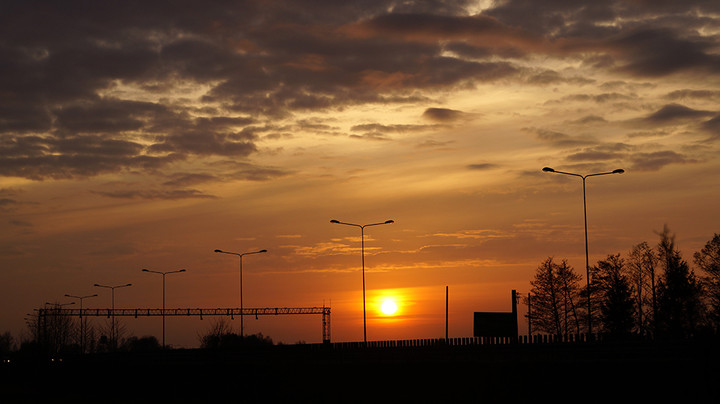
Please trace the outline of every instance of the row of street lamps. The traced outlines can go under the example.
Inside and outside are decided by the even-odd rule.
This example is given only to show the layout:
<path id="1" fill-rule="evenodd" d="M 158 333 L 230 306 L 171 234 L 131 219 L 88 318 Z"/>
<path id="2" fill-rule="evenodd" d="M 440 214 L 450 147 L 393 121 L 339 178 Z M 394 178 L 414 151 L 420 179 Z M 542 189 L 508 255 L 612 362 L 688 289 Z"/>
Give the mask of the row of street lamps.
<path id="1" fill-rule="evenodd" d="M 584 222 L 585 244 L 587 294 L 588 319 L 587 317 L 588 333 L 592 333 L 591 295 L 590 284 L 591 284 L 589 268 L 589 255 L 588 242 L 587 219 L 586 188 L 586 180 L 588 177 L 612 174 L 620 174 L 624 173 L 624 169 L 616 169 L 610 172 L 605 172 L 589 174 L 584 175 L 575 173 L 560 171 L 549 167 L 545 167 L 541 170 L 545 172 L 561 174 L 580 177 L 582 180 L 583 200 Z M 339 224 L 352 226 L 360 228 L 361 232 L 362 277 L 363 299 L 363 330 L 364 342 L 367 342 L 366 306 L 365 285 L 365 271 L 364 248 L 364 231 L 365 227 L 394 223 L 393 219 L 384 222 L 361 225 L 357 224 L 338 221 L 333 219 L 330 222 L 334 224 Z"/>
<path id="2" fill-rule="evenodd" d="M 115 308 L 115 289 L 132 286 L 131 283 L 116 285 L 105 285 L 96 283 L 93 286 L 112 290 L 111 291 L 111 307 L 112 311 L 111 318 L 111 343 L 114 348 L 116 341 Z M 183 269 L 174 271 L 160 272 L 147 269 L 142 269 L 143 272 L 155 273 L 163 276 L 162 287 L 162 347 L 165 348 L 165 275 L 175 273 L 185 272 L 187 270 Z M 66 297 L 78 299 L 80 302 L 80 327 L 81 351 L 84 351 L 84 323 L 82 319 L 83 301 L 84 299 L 98 296 L 98 294 L 80 296 L 65 294 Z"/>
<path id="3" fill-rule="evenodd" d="M 151 270 L 143 268 L 142 271 L 162 275 L 162 346 L 165 347 L 165 277 L 169 274 L 186 272 L 186 269 L 177 270 L 164 272 Z M 230 252 L 217 249 L 214 252 L 235 255 L 240 258 L 240 297 L 241 335 L 244 336 L 243 307 L 242 288 L 242 257 L 251 254 L 264 253 L 268 251 L 264 249 L 257 251 L 238 253 Z M 115 302 L 115 289 L 132 286 L 130 283 L 118 285 L 110 285 L 94 284 L 95 287 L 107 288 L 111 290 L 111 306 L 112 310 L 111 321 L 111 341 L 114 347 L 116 339 L 115 320 L 114 316 Z M 97 294 L 82 296 L 78 296 L 65 294 L 66 297 L 75 298 L 80 300 L 80 314 L 82 317 L 83 299 L 99 296 Z M 81 321 L 81 350 L 84 343 L 84 336 L 82 320 Z M 59 303 L 55 305 L 61 306 Z M 69 304 L 75 304 L 73 302 Z"/>
<path id="4" fill-rule="evenodd" d="M 357 227 L 361 229 L 361 248 L 362 270 L 362 282 L 363 304 L 363 332 L 364 342 L 367 342 L 367 327 L 366 314 L 365 271 L 364 248 L 364 229 L 367 227 L 394 223 L 394 220 L 388 220 L 384 222 L 367 224 L 363 225 L 351 223 L 343 222 L 334 219 L 329 222 L 335 224 L 339 224 Z M 239 266 L 240 310 L 241 335 L 244 336 L 243 305 L 242 257 L 246 255 L 262 253 L 268 252 L 265 249 L 257 251 L 246 252 L 242 253 L 232 252 L 217 249 L 213 252 L 234 255 L 239 257 Z"/>
<path id="5" fill-rule="evenodd" d="M 587 177 L 624 173 L 624 169 L 617 169 L 610 172 L 605 172 L 582 175 L 575 173 L 561 171 L 545 166 L 541 171 L 545 172 L 575 176 L 582 179 L 583 202 L 585 239 L 586 278 L 588 293 L 587 298 L 588 316 L 587 320 L 588 326 L 588 333 L 592 333 L 592 323 L 591 304 L 589 258 L 587 223 L 586 184 Z M 330 223 L 356 227 L 360 229 L 361 233 L 362 286 L 363 304 L 363 341 L 367 343 L 366 297 L 365 274 L 364 229 L 368 227 L 395 223 L 393 219 L 382 222 L 365 224 L 348 223 L 333 219 Z M 241 336 L 244 336 L 243 301 L 243 293 L 242 258 L 247 255 L 265 253 L 267 249 L 240 253 L 215 249 L 213 252 L 232 255 L 239 257 L 239 287 Z M 143 272 L 155 273 L 163 276 L 162 297 L 162 346 L 165 347 L 165 276 L 168 274 L 185 272 L 185 269 L 164 272 L 142 269 Z M 113 286 L 95 284 L 96 287 L 108 288 L 112 290 L 112 308 L 114 314 L 114 292 L 116 288 L 129 287 L 132 283 Z M 97 294 L 85 296 L 77 296 L 66 294 L 65 296 L 80 300 L 81 313 L 83 299 L 97 296 Z M 114 343 L 115 336 L 115 323 L 113 314 L 112 329 Z"/>

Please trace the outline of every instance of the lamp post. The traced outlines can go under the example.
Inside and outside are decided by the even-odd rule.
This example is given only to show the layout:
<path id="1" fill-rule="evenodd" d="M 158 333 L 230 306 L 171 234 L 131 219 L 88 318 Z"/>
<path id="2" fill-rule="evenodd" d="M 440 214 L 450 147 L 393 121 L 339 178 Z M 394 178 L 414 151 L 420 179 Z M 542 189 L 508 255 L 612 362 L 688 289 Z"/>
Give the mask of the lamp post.
<path id="1" fill-rule="evenodd" d="M 115 289 L 118 288 L 133 286 L 129 283 L 127 284 L 112 286 L 98 284 L 94 284 L 95 287 L 99 287 L 111 289 L 111 307 L 112 311 L 111 318 L 111 338 L 112 348 L 115 349 L 116 347 L 116 336 L 115 313 L 114 314 L 115 307 Z"/>
<path id="2" fill-rule="evenodd" d="M 239 263 L 239 285 L 240 305 L 240 309 L 241 337 L 244 337 L 244 329 L 243 306 L 243 297 L 242 262 L 242 257 L 246 255 L 264 253 L 268 251 L 265 249 L 257 251 L 240 253 L 233 252 L 229 252 L 217 249 L 213 252 L 234 255 L 238 256 L 240 258 Z"/>
<path id="3" fill-rule="evenodd" d="M 64 294 L 67 297 L 79 299 L 80 303 L 80 312 L 79 316 L 80 320 L 80 343 L 81 353 L 84 354 L 84 321 L 82 316 L 83 304 L 83 299 L 93 297 L 99 296 L 96 294 L 84 296 L 76 296 L 68 294 Z"/>
<path id="4" fill-rule="evenodd" d="M 167 274 L 184 272 L 187 270 L 183 269 L 163 272 L 155 271 L 143 268 L 142 271 L 145 272 L 154 273 L 162 275 L 162 347 L 165 348 L 165 277 Z"/>
<path id="5" fill-rule="evenodd" d="M 584 218 L 585 246 L 586 270 L 587 294 L 588 326 L 588 334 L 592 335 L 592 323 L 590 279 L 588 241 L 587 222 L 586 193 L 586 178 L 593 176 L 598 176 L 612 174 L 620 174 L 624 173 L 624 169 L 616 169 L 610 172 L 605 172 L 583 175 L 574 173 L 559 171 L 549 167 L 545 167 L 541 170 L 545 172 L 561 174 L 579 177 L 582 179 L 583 200 Z"/>
<path id="6" fill-rule="evenodd" d="M 359 227 L 361 231 L 361 246 L 362 268 L 362 281 L 363 303 L 363 326 L 364 342 L 367 343 L 366 322 L 366 309 L 365 286 L 365 275 L 364 252 L 364 228 L 367 227 L 394 223 L 394 220 L 388 220 L 384 222 L 361 225 L 357 224 L 342 222 L 332 219 L 334 220 L 329 221 L 334 224 L 339 224 L 357 227 Z"/>

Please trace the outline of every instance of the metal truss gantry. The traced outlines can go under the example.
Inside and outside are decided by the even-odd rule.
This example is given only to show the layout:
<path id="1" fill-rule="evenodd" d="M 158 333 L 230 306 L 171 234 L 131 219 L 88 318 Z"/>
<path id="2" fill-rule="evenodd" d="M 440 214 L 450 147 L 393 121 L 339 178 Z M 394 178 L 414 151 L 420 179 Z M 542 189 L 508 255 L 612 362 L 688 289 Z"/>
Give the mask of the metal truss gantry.
<path id="1" fill-rule="evenodd" d="M 281 315 L 309 315 L 322 314 L 322 338 L 324 343 L 330 343 L 330 307 L 321 306 L 319 307 L 311 307 L 291 308 L 287 307 L 275 308 L 194 308 L 157 309 L 147 308 L 125 309 L 85 309 L 46 308 L 36 309 L 39 319 L 47 316 L 92 317 L 133 317 L 164 316 L 197 316 L 201 319 L 205 316 L 228 316 L 232 318 L 236 316 L 252 316 Z"/>

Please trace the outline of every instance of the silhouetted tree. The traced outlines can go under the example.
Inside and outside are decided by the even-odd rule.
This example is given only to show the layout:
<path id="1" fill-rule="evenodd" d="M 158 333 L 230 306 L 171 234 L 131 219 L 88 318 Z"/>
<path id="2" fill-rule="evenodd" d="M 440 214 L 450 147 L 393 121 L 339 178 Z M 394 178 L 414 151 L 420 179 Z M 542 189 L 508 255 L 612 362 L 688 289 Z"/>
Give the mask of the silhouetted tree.
<path id="1" fill-rule="evenodd" d="M 53 354 L 66 350 L 70 344 L 73 327 L 73 321 L 68 316 L 60 315 L 61 306 L 58 304 L 50 304 L 37 311 L 43 315 L 33 316 L 28 325 L 34 332 L 39 346 L 48 353 Z"/>
<path id="2" fill-rule="evenodd" d="M 578 315 L 575 308 L 578 297 L 580 276 L 575 273 L 573 268 L 567 264 L 566 260 L 562 260 L 560 264 L 555 263 L 551 256 L 538 266 L 534 279 L 531 283 L 532 310 L 529 316 L 530 325 L 532 329 L 557 335 L 568 334 L 572 326 L 579 333 Z"/>
<path id="3" fill-rule="evenodd" d="M 604 331 L 614 337 L 619 338 L 624 338 L 630 335 L 633 327 L 634 303 L 632 297 L 632 288 L 628 279 L 624 262 L 625 261 L 617 254 L 608 256 L 605 260 L 601 260 L 592 270 L 592 277 L 598 297 L 600 310 L 600 322 Z"/>
<path id="4" fill-rule="evenodd" d="M 224 317 L 220 317 L 220 318 L 210 323 L 210 328 L 203 334 L 199 336 L 201 347 L 206 348 L 218 348 L 222 337 L 232 333 L 232 327 L 228 321 Z"/>
<path id="5" fill-rule="evenodd" d="M 714 234 L 714 237 L 698 252 L 694 253 L 694 258 L 696 265 L 707 275 L 704 277 L 705 287 L 705 292 L 708 299 L 709 313 L 709 319 L 716 333 L 720 328 L 720 234 Z"/>
<path id="6" fill-rule="evenodd" d="M 581 276 L 575 272 L 573 268 L 567 264 L 567 260 L 563 259 L 557 266 L 557 276 L 562 284 L 563 304 L 564 334 L 569 334 L 574 324 L 575 333 L 580 333 L 580 326 L 576 303 L 580 296 L 580 284 Z"/>
<path id="7" fill-rule="evenodd" d="M 273 342 L 271 338 L 263 336 L 262 333 L 251 335 L 242 336 L 232 332 L 232 328 L 225 318 L 221 318 L 212 324 L 204 335 L 200 335 L 201 347 L 207 349 L 229 351 L 247 348 L 254 348 L 268 346 L 272 346 Z"/>
<path id="8" fill-rule="evenodd" d="M 10 332 L 6 332 L 0 335 L 0 356 L 5 356 L 14 350 L 15 341 Z"/>
<path id="9" fill-rule="evenodd" d="M 161 348 L 160 344 L 157 338 L 153 336 L 146 336 L 141 338 L 135 337 L 131 337 L 125 340 L 120 348 L 120 349 L 124 351 L 135 352 L 152 352 L 159 351 Z"/>
<path id="10" fill-rule="evenodd" d="M 658 253 L 660 266 L 664 271 L 658 282 L 658 315 L 657 319 L 658 331 L 664 335 L 673 338 L 686 338 L 694 335 L 698 330 L 703 318 L 702 288 L 700 283 L 693 272 L 682 258 L 680 252 L 676 249 L 674 239 L 666 226 L 660 235 L 661 239 L 658 245 Z"/>
<path id="11" fill-rule="evenodd" d="M 105 323 L 100 325 L 100 330 L 99 331 L 101 335 L 97 345 L 100 350 L 109 351 L 115 350 L 124 343 L 127 338 L 126 336 L 128 332 L 125 325 L 119 321 L 119 319 L 110 317 Z"/>
<path id="12" fill-rule="evenodd" d="M 647 242 L 643 242 L 636 245 L 631 249 L 627 262 L 626 262 L 630 275 L 631 282 L 634 290 L 635 312 L 635 329 L 639 335 L 645 335 L 656 332 L 654 326 L 657 310 L 656 271 L 658 264 L 658 258 L 654 249 L 650 247 Z"/>

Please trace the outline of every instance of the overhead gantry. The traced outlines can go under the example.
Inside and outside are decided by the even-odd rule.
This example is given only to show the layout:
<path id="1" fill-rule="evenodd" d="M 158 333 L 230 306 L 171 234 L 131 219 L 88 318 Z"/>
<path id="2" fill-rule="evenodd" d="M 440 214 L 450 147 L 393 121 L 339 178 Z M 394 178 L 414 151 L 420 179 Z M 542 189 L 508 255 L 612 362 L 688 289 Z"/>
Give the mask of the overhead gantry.
<path id="1" fill-rule="evenodd" d="M 289 307 L 267 308 L 186 308 L 163 309 L 151 308 L 119 309 L 68 309 L 57 307 L 37 309 L 39 324 L 43 325 L 43 319 L 53 316 L 84 317 L 134 317 L 171 316 L 194 316 L 202 318 L 206 316 L 228 316 L 232 318 L 236 316 L 254 316 L 283 315 L 322 315 L 322 340 L 324 344 L 330 342 L 330 307 L 324 306 L 306 307 L 295 308 Z"/>

